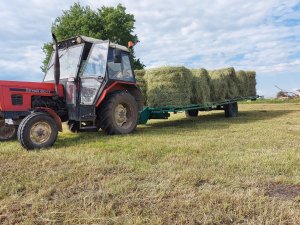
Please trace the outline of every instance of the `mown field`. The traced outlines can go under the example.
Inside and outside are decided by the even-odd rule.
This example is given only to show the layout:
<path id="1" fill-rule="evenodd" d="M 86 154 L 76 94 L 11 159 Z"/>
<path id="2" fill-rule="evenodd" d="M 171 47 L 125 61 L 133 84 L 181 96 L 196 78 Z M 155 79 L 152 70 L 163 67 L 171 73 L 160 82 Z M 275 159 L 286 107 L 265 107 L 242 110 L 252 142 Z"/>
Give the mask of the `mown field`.
<path id="1" fill-rule="evenodd" d="M 139 126 L 135 133 L 123 136 L 105 136 L 102 132 L 73 134 L 66 131 L 60 135 L 54 147 L 46 150 L 31 152 L 24 151 L 17 142 L 0 143 L 0 224 L 180 224 L 300 224 L 300 103 L 291 103 L 287 104 L 240 104 L 240 117 L 229 119 L 224 117 L 222 112 L 205 112 L 195 119 L 186 119 L 183 113 L 172 116 L 170 120 L 154 121 L 147 125 Z"/>

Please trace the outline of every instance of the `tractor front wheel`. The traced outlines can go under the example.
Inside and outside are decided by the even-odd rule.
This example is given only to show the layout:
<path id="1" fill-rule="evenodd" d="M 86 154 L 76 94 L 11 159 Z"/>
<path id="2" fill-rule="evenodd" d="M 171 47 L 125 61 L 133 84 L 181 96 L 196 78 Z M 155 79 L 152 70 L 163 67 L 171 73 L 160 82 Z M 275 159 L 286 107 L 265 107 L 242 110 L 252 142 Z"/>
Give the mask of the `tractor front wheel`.
<path id="1" fill-rule="evenodd" d="M 0 120 L 0 141 L 7 141 L 12 140 L 16 138 L 17 129 L 16 126 L 12 125 L 5 124 L 5 120 L 3 119 L 4 120 Z"/>
<path id="2" fill-rule="evenodd" d="M 132 95 L 125 91 L 120 91 L 122 92 L 117 92 L 110 95 L 103 101 L 102 105 L 98 111 L 98 117 L 100 126 L 106 133 L 110 135 L 115 134 L 125 134 L 130 133 L 135 130 L 138 122 L 138 107 L 137 103 L 135 99 Z"/>
<path id="3" fill-rule="evenodd" d="M 38 112 L 34 112 L 23 119 L 19 126 L 17 134 L 18 139 L 21 144 L 25 149 L 30 150 L 50 147 L 54 144 L 57 138 L 58 132 L 58 128 L 56 123 L 54 119 L 49 115 L 45 113 Z"/>

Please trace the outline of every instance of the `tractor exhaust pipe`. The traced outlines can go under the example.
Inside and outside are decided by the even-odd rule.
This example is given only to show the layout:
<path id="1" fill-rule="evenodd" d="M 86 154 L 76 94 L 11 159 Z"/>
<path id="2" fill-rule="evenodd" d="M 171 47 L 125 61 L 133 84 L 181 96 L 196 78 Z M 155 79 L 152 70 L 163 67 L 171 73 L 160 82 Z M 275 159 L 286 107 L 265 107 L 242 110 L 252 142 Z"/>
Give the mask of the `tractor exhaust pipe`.
<path id="1" fill-rule="evenodd" d="M 56 96 L 60 95 L 59 94 L 58 85 L 59 85 L 60 75 L 60 66 L 58 50 L 58 46 L 57 39 L 54 33 L 52 33 L 53 41 L 55 46 L 55 50 L 54 63 L 53 68 L 54 66 L 54 74 L 55 84 L 55 88 Z"/>

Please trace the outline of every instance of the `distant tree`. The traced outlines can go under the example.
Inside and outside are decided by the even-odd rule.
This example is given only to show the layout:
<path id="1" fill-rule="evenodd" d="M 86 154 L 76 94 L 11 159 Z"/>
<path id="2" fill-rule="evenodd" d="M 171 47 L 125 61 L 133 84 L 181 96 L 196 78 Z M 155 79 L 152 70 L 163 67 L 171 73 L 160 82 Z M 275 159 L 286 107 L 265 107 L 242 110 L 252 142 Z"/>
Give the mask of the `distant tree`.
<path id="1" fill-rule="evenodd" d="M 56 18 L 51 28 L 52 32 L 54 32 L 58 39 L 61 40 L 80 35 L 82 35 L 104 40 L 108 39 L 113 42 L 117 43 L 121 45 L 127 46 L 128 41 L 139 42 L 137 35 L 134 32 L 134 24 L 135 22 L 134 15 L 126 13 L 126 8 L 120 4 L 115 7 L 103 7 L 93 10 L 88 6 L 81 6 L 80 3 L 74 3 L 69 10 L 63 11 L 63 15 Z M 42 71 L 45 72 L 53 50 L 52 43 L 45 43 L 42 49 L 45 54 L 45 58 L 41 67 Z M 146 66 L 135 56 L 134 52 L 132 52 L 134 69 L 142 69 Z"/>

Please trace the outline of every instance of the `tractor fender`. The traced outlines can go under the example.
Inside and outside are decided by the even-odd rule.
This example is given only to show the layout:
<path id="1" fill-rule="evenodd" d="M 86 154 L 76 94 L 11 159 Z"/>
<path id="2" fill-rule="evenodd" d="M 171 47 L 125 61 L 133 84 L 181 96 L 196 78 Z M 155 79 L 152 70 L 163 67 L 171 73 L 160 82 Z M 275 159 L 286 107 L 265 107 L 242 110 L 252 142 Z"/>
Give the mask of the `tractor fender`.
<path id="1" fill-rule="evenodd" d="M 38 107 L 34 108 L 34 111 L 37 112 L 45 112 L 49 114 L 51 116 L 52 116 L 56 123 L 59 131 L 62 132 L 62 123 L 60 117 L 58 115 L 53 109 L 45 107 Z"/>
<path id="2" fill-rule="evenodd" d="M 135 83 L 116 81 L 118 82 L 114 82 L 111 84 L 103 91 L 98 100 L 96 103 L 96 107 L 100 107 L 99 106 L 103 101 L 109 93 L 111 93 L 115 91 L 120 91 L 124 90 L 129 92 L 136 100 L 138 104 L 139 111 L 141 111 L 143 109 L 144 105 L 144 99 L 140 90 L 136 85 Z"/>

